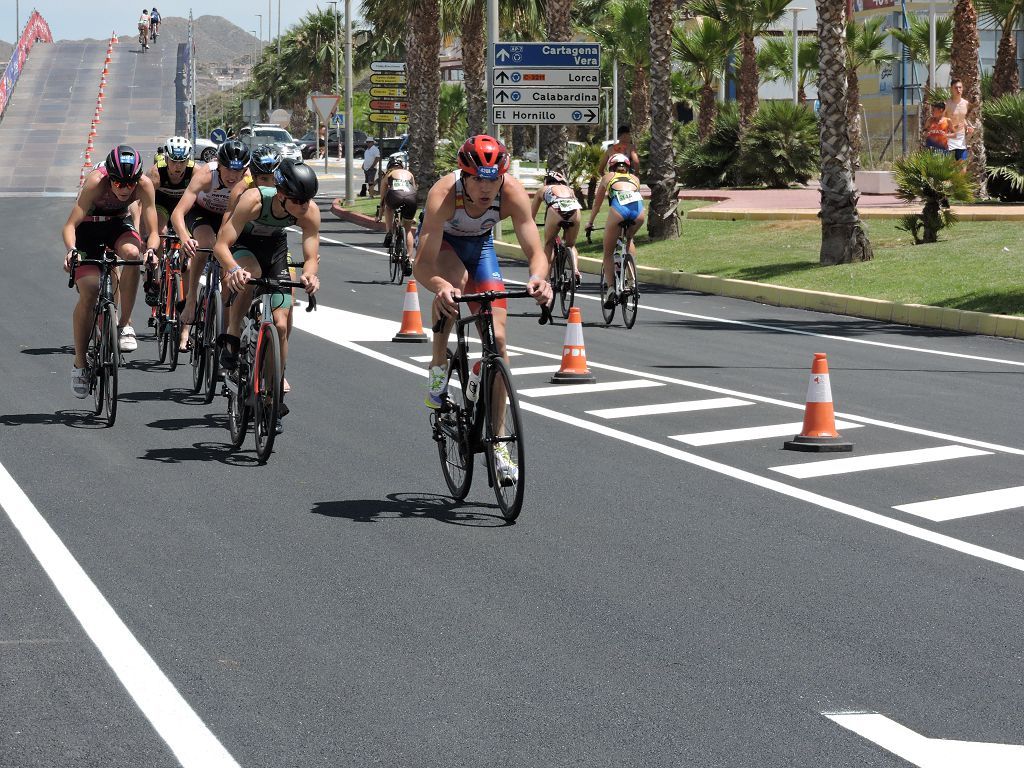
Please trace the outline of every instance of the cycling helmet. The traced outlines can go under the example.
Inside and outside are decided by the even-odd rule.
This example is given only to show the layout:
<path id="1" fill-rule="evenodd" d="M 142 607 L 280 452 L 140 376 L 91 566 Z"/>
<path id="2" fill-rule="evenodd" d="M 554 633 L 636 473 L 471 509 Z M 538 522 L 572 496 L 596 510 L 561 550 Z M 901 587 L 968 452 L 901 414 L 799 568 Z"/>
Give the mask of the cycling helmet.
<path id="1" fill-rule="evenodd" d="M 404 154 L 405 153 L 397 153 L 390 156 L 387 165 L 387 171 L 395 168 L 408 169 L 408 161 Z"/>
<path id="2" fill-rule="evenodd" d="M 282 156 L 279 150 L 276 146 L 269 144 L 263 144 L 256 147 L 252 155 L 249 165 L 251 171 L 255 174 L 273 174 L 278 168 L 282 161 Z"/>
<path id="3" fill-rule="evenodd" d="M 629 159 L 626 155 L 619 153 L 615 153 L 609 157 L 607 168 L 614 168 L 620 165 L 625 165 L 627 169 L 631 169 L 631 164 Z"/>
<path id="4" fill-rule="evenodd" d="M 111 180 L 126 183 L 137 183 L 143 173 L 143 165 L 141 156 L 133 147 L 126 145 L 117 145 L 108 155 L 104 164 L 108 176 Z"/>
<path id="5" fill-rule="evenodd" d="M 282 162 L 274 173 L 277 190 L 287 197 L 299 202 L 305 202 L 311 200 L 316 194 L 319 188 L 318 179 L 315 173 L 308 165 L 295 163 L 290 162 Z"/>
<path id="6" fill-rule="evenodd" d="M 555 170 L 548 170 L 545 175 L 545 182 L 549 183 L 567 185 L 567 180 L 565 176 L 561 171 Z"/>
<path id="7" fill-rule="evenodd" d="M 246 168 L 249 163 L 251 155 L 250 151 L 246 145 L 237 140 L 229 140 L 220 145 L 217 155 L 218 163 L 232 170 L 242 170 Z"/>
<path id="8" fill-rule="evenodd" d="M 168 138 L 165 144 L 165 152 L 168 156 L 170 160 L 179 161 L 184 161 L 190 159 L 193 154 L 193 145 L 189 140 L 181 136 L 173 136 Z"/>
<path id="9" fill-rule="evenodd" d="M 504 175 L 510 166 L 510 157 L 506 148 L 499 140 L 487 135 L 481 134 L 469 137 L 458 151 L 458 161 L 459 167 L 464 174 L 475 176 L 482 179 L 494 180 Z"/>

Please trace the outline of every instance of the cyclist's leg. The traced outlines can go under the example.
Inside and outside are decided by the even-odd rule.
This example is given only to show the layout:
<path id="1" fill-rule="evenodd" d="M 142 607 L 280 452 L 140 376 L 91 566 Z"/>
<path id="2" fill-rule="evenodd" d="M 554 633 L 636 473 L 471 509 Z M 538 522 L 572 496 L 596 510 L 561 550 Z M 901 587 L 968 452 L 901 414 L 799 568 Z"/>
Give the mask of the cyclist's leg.
<path id="1" fill-rule="evenodd" d="M 239 337 L 242 319 L 247 311 L 252 300 L 253 288 L 248 286 L 241 290 L 228 310 L 226 333 L 231 336 Z M 262 273 L 258 260 L 252 252 L 246 249 L 239 249 L 233 252 L 236 263 L 254 277 L 261 277 Z"/>
<path id="2" fill-rule="evenodd" d="M 124 328 L 131 325 L 131 317 L 137 296 L 140 273 L 140 267 L 132 265 L 120 269 L 117 292 L 119 314 L 118 319 L 118 328 Z M 116 229 L 120 229 L 121 233 L 114 241 L 112 246 L 118 257 L 127 260 L 136 260 L 140 258 L 142 250 L 142 241 L 137 231 L 126 223 Z"/>
<path id="3" fill-rule="evenodd" d="M 614 269 L 613 256 L 620 229 L 619 225 L 623 218 L 622 214 L 615 208 L 611 208 L 608 213 L 603 234 L 603 272 L 606 284 L 610 286 L 614 284 Z"/>
<path id="4" fill-rule="evenodd" d="M 182 319 L 185 324 L 193 322 L 199 285 L 199 278 L 203 272 L 209 255 L 200 251 L 191 260 L 188 270 L 185 274 L 187 281 L 186 302 L 182 314 Z M 212 249 L 216 241 L 216 233 L 212 226 L 200 219 L 194 228 L 190 225 L 192 236 L 198 243 L 199 248 Z"/>
<path id="5" fill-rule="evenodd" d="M 466 266 L 450 243 L 443 241 L 438 256 L 438 270 L 441 277 L 464 293 L 469 279 L 469 273 Z M 444 367 L 446 363 L 448 338 L 451 330 L 451 323 L 447 323 L 441 331 L 433 335 L 431 367 Z M 431 326 L 438 321 L 436 309 L 432 306 Z"/>
<path id="6" fill-rule="evenodd" d="M 634 219 L 632 224 L 627 228 L 627 232 L 629 247 L 629 252 L 635 259 L 636 255 L 636 249 L 634 237 L 645 221 L 645 214 L 642 208 Z"/>
<path id="7" fill-rule="evenodd" d="M 74 356 L 74 367 L 81 369 L 86 365 L 86 352 L 92 328 L 93 312 L 99 290 L 99 270 L 95 267 L 81 267 L 76 272 L 76 280 L 75 284 L 78 291 L 78 299 L 73 314 Z"/>
<path id="8" fill-rule="evenodd" d="M 389 203 L 390 193 L 382 198 L 380 208 L 381 218 L 385 225 L 385 246 L 389 246 L 392 241 L 394 225 L 394 213 Z"/>
<path id="9" fill-rule="evenodd" d="M 557 209 L 549 207 L 546 212 L 544 222 L 544 250 L 548 260 L 549 268 L 553 260 L 555 240 L 558 234 L 560 218 Z"/>
<path id="10" fill-rule="evenodd" d="M 578 210 L 573 212 L 570 225 L 564 229 L 563 236 L 563 241 L 571 256 L 574 274 L 578 280 L 580 273 L 578 262 L 578 254 L 576 246 L 576 241 L 579 234 L 581 222 L 581 212 Z"/>

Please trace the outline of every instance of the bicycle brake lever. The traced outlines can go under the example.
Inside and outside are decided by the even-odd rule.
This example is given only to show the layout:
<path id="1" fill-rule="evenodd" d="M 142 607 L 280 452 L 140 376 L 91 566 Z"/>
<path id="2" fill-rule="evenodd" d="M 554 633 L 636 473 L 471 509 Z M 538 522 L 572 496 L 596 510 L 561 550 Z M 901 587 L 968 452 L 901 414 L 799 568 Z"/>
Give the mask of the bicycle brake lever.
<path id="1" fill-rule="evenodd" d="M 317 305 L 317 301 L 315 295 L 308 295 L 308 299 L 307 306 L 305 311 L 310 312 L 316 310 Z"/>
<path id="2" fill-rule="evenodd" d="M 538 322 L 540 325 L 553 324 L 552 309 L 554 303 L 554 299 L 553 297 L 551 305 L 545 304 L 541 306 L 541 314 Z"/>
<path id="3" fill-rule="evenodd" d="M 445 316 L 442 315 L 432 327 L 432 331 L 435 333 L 441 333 L 444 327 L 446 320 Z"/>

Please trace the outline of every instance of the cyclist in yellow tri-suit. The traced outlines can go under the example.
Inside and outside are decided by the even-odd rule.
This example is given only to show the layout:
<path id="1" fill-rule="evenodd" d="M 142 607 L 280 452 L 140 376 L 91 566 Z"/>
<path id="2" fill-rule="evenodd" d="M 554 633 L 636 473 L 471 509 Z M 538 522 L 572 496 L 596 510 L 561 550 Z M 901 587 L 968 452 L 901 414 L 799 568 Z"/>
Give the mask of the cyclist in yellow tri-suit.
<path id="1" fill-rule="evenodd" d="M 629 251 L 635 257 L 635 247 L 633 237 L 645 220 L 645 216 L 639 178 L 631 172 L 631 162 L 624 154 L 614 154 L 609 159 L 609 170 L 600 182 L 586 229 L 588 233 L 593 230 L 595 218 L 601 207 L 605 197 L 609 198 L 610 204 L 603 235 L 603 269 L 607 291 L 603 299 L 606 307 L 614 306 L 618 299 L 614 292 L 614 269 L 612 257 L 619 234 L 620 222 L 627 222 L 626 233 L 629 239 Z"/>

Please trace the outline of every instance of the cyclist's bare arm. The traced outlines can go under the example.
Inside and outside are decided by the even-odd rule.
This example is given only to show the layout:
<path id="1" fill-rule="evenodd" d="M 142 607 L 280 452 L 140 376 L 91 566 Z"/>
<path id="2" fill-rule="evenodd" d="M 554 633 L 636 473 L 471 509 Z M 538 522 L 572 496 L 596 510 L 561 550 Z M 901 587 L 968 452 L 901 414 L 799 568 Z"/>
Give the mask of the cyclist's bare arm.
<path id="1" fill-rule="evenodd" d="M 604 201 L 606 193 L 607 180 L 613 175 L 609 172 L 598 182 L 598 186 L 593 205 L 591 209 L 588 228 L 592 228 L 597 215 Z"/>
<path id="2" fill-rule="evenodd" d="M 90 187 L 88 178 L 86 183 L 74 205 L 62 230 L 62 235 L 66 251 L 64 266 L 65 271 L 70 271 L 71 250 L 76 247 L 76 227 L 83 222 L 85 218 L 95 192 L 95 183 Z"/>
<path id="3" fill-rule="evenodd" d="M 222 279 L 226 288 L 233 292 L 240 289 L 250 275 L 245 269 L 229 274 L 238 265 L 230 251 L 247 223 L 258 217 L 261 206 L 261 196 L 258 189 L 251 189 L 249 195 L 243 195 L 230 218 L 221 227 L 213 251 L 214 256 L 220 264 L 223 271 Z"/>
<path id="4" fill-rule="evenodd" d="M 310 203 L 304 216 L 297 222 L 302 230 L 303 269 L 299 279 L 305 284 L 308 294 L 314 294 L 319 288 L 318 272 L 319 258 L 320 226 L 321 222 L 319 208 Z"/>
<path id="5" fill-rule="evenodd" d="M 442 242 L 444 222 L 452 217 L 455 211 L 454 188 L 454 174 L 442 178 L 428 193 L 419 240 L 416 263 L 414 267 L 417 281 L 434 294 L 454 287 L 442 276 L 438 259 Z"/>
<path id="6" fill-rule="evenodd" d="M 210 184 L 211 178 L 211 172 L 207 166 L 196 164 L 191 181 L 182 195 L 171 214 L 171 223 L 175 232 L 183 241 L 183 246 L 189 256 L 188 251 L 193 249 L 191 242 L 191 234 L 188 230 L 185 221 L 185 214 L 189 212 L 196 203 L 198 194 Z"/>
<path id="7" fill-rule="evenodd" d="M 148 250 L 157 251 L 160 246 L 160 234 L 158 226 L 158 219 L 155 202 L 155 187 L 153 183 L 147 176 L 142 176 L 139 181 L 138 187 L 143 221 L 148 234 L 146 246 Z"/>
<path id="8" fill-rule="evenodd" d="M 230 194 L 225 215 L 228 217 L 233 213 L 242 194 L 250 188 L 246 182 L 245 178 L 244 178 L 234 185 Z"/>
<path id="9" fill-rule="evenodd" d="M 542 200 L 543 202 L 544 193 L 548 185 L 544 185 L 534 192 L 534 193 L 531 205 L 531 217 L 535 222 Z"/>

